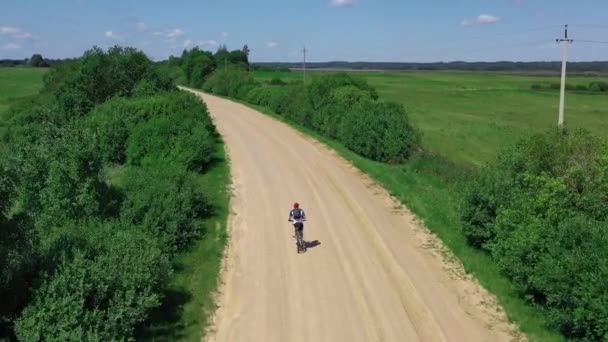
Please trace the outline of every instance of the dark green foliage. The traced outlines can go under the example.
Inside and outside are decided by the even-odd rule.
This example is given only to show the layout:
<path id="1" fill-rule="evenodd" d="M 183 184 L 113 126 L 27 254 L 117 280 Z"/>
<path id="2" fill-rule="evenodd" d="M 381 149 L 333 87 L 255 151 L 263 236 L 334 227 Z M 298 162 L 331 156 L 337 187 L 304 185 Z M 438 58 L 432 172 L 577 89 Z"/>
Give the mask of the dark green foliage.
<path id="1" fill-rule="evenodd" d="M 209 205 L 203 194 L 198 191 L 197 185 L 192 174 L 179 165 L 165 164 L 159 161 L 156 165 L 151 165 L 141 168 L 130 169 L 126 176 L 125 185 L 127 196 L 121 212 L 123 219 L 134 224 L 143 226 L 157 236 L 162 236 L 168 250 L 173 252 L 187 244 L 193 238 L 201 234 L 199 221 L 209 214 Z"/>
<path id="2" fill-rule="evenodd" d="M 271 85 L 276 85 L 280 86 L 288 84 L 286 82 L 279 78 L 275 77 L 276 78 L 272 78 L 268 83 Z"/>
<path id="3" fill-rule="evenodd" d="M 171 77 L 151 63 L 144 54 L 134 49 L 116 47 L 106 51 L 95 48 L 76 61 L 55 66 L 45 79 L 45 90 L 38 96 L 17 101 L 0 119 L 0 147 L 3 157 L 0 164 L 0 339 L 15 334 L 22 340 L 132 340 L 135 329 L 144 323 L 152 309 L 160 305 L 171 271 L 169 259 L 201 233 L 201 220 L 209 215 L 211 206 L 203 193 L 196 174 L 190 171 L 205 172 L 211 163 L 219 137 L 205 107 L 194 95 L 176 91 Z"/>
<path id="4" fill-rule="evenodd" d="M 116 46 L 106 52 L 99 48 L 94 48 L 86 52 L 79 61 L 75 71 L 64 78 L 61 84 L 51 86 L 55 88 L 54 92 L 61 110 L 71 115 L 84 115 L 95 105 L 99 104 L 114 96 L 131 96 L 138 83 L 142 80 L 146 80 L 150 83 L 152 88 L 159 90 L 171 90 L 174 86 L 169 78 L 158 75 L 151 62 L 144 53 L 133 48 L 124 48 Z M 55 83 L 50 81 L 46 83 L 51 85 Z"/>
<path id="5" fill-rule="evenodd" d="M 129 163 L 136 165 L 155 163 L 159 157 L 166 163 L 184 165 L 191 170 L 198 171 L 204 170 L 211 160 L 211 156 L 215 149 L 215 139 L 211 133 L 200 120 L 172 115 L 174 116 L 156 117 L 138 127 L 134 130 L 129 142 L 127 153 Z"/>
<path id="6" fill-rule="evenodd" d="M 299 85 L 294 86 L 289 86 L 287 91 L 286 102 L 284 105 L 284 115 L 291 120 L 307 127 L 311 127 L 313 117 L 315 112 L 312 107 L 306 87 Z"/>
<path id="7" fill-rule="evenodd" d="M 543 88 L 541 84 L 532 84 L 531 87 L 532 90 L 542 90 Z"/>
<path id="8" fill-rule="evenodd" d="M 287 97 L 287 90 L 283 87 L 262 86 L 258 86 L 250 90 L 246 99 L 245 100 L 250 103 L 261 106 L 267 107 L 275 112 L 280 113 L 284 113 L 286 103 L 289 99 Z"/>
<path id="9" fill-rule="evenodd" d="M 608 82 L 596 81 L 595 82 L 591 82 L 589 85 L 589 89 L 594 91 L 598 91 L 607 92 L 608 90 Z"/>
<path id="10" fill-rule="evenodd" d="M 219 95 L 231 97 L 244 96 L 240 90 L 241 87 L 249 87 L 256 84 L 252 76 L 246 71 L 236 68 L 224 69 L 222 68 L 215 71 L 205 83 L 203 87 L 204 90 Z"/>
<path id="11" fill-rule="evenodd" d="M 29 61 L 29 65 L 33 67 L 48 67 L 49 65 L 43 58 L 40 54 L 33 54 Z"/>
<path id="12" fill-rule="evenodd" d="M 348 148 L 361 155 L 374 160 L 397 163 L 404 161 L 412 154 L 419 141 L 418 133 L 412 127 L 402 106 L 394 103 L 370 102 L 370 105 L 354 108 L 342 122 L 339 138 Z"/>
<path id="13" fill-rule="evenodd" d="M 139 229 L 119 224 L 93 223 L 71 224 L 60 228 L 46 247 L 52 256 L 60 259 L 59 267 L 54 274 L 46 277 L 41 287 L 36 291 L 32 302 L 24 311 L 16 326 L 17 337 L 25 341 L 42 341 L 123 340 L 132 337 L 134 327 L 144 321 L 149 311 L 160 304 L 161 292 L 169 271 L 169 264 L 157 240 Z"/>
<path id="14" fill-rule="evenodd" d="M 478 178 L 469 186 L 462 210 L 465 233 L 470 244 L 488 250 L 504 272 L 528 299 L 543 309 L 549 322 L 571 338 L 593 341 L 608 338 L 608 290 L 602 282 L 608 275 L 608 180 L 608 144 L 586 133 L 578 132 L 565 134 L 554 132 L 524 140 L 502 154 L 496 163 L 482 170 Z"/>
<path id="15" fill-rule="evenodd" d="M 73 60 L 56 64 L 45 74 L 43 78 L 44 84 L 44 89 L 49 92 L 54 92 L 69 78 L 78 71 L 79 65 L 79 60 Z"/>
<path id="16" fill-rule="evenodd" d="M 199 50 L 197 47 L 189 51 L 185 51 L 181 59 L 181 66 L 186 78 L 187 84 L 194 87 L 201 87 L 208 76 L 212 73 L 216 66 L 216 62 L 211 53 L 206 51 Z"/>
<path id="17" fill-rule="evenodd" d="M 369 86 L 364 79 L 355 77 L 345 73 L 335 73 L 337 74 L 332 74 L 321 77 L 314 78 L 308 90 L 310 94 L 310 98 L 314 109 L 317 110 L 332 103 L 332 90 L 345 86 L 353 86 L 365 92 L 367 92 L 372 99 L 377 100 L 378 96 L 376 91 L 373 87 Z"/>
<path id="18" fill-rule="evenodd" d="M 96 137 L 97 149 L 102 156 L 104 161 L 110 161 L 116 163 L 122 163 L 126 161 L 127 142 L 135 127 L 153 118 L 170 118 L 175 125 L 183 126 L 186 122 L 196 127 L 203 127 L 212 137 L 216 137 L 217 133 L 209 117 L 205 106 L 194 96 L 181 92 L 169 92 L 167 93 L 158 93 L 154 96 L 130 99 L 118 98 L 107 102 L 93 110 L 87 119 L 87 126 Z M 208 140 L 196 141 L 197 146 L 208 146 Z M 199 132 L 199 136 L 203 136 L 207 133 Z"/>
<path id="19" fill-rule="evenodd" d="M 580 85 L 576 85 L 575 89 L 578 91 L 587 91 L 588 89 L 589 88 L 585 85 L 578 84 Z"/>

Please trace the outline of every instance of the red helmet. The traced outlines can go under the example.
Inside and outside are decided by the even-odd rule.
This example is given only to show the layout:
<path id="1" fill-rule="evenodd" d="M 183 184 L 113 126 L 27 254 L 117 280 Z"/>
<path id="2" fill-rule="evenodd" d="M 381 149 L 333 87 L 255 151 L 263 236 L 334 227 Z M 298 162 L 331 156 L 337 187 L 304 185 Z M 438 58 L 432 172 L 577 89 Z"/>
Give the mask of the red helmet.
<path id="1" fill-rule="evenodd" d="M 299 208 L 299 203 L 297 202 L 296 201 L 293 205 L 294 208 Z"/>

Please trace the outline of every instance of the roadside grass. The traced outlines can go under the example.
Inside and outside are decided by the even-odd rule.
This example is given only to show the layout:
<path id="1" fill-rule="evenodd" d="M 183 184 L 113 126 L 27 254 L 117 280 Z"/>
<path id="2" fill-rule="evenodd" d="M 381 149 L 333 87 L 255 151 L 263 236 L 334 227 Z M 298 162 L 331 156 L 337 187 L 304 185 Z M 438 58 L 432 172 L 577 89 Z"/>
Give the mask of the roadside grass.
<path id="1" fill-rule="evenodd" d="M 350 151 L 341 144 L 287 119 L 263 107 L 251 105 L 241 101 L 229 99 L 255 109 L 289 125 L 326 145 L 337 152 L 356 167 L 371 177 L 410 209 L 422 222 L 428 228 L 442 240 L 445 245 L 462 263 L 467 273 L 472 274 L 484 288 L 497 297 L 498 301 L 505 311 L 510 321 L 515 323 L 531 341 L 567 341 L 559 333 L 548 328 L 541 312 L 521 298 L 516 290 L 505 276 L 501 274 L 499 268 L 489 255 L 467 245 L 462 231 L 458 208 L 460 200 L 462 184 L 475 173 L 476 168 L 457 164 L 440 156 L 422 152 L 407 163 L 399 165 L 391 165 L 369 160 Z"/>
<path id="2" fill-rule="evenodd" d="M 24 97 L 37 94 L 43 86 L 42 80 L 44 75 L 48 70 L 47 68 L 12 67 L 0 67 L 0 113 L 4 112 L 15 100 Z"/>

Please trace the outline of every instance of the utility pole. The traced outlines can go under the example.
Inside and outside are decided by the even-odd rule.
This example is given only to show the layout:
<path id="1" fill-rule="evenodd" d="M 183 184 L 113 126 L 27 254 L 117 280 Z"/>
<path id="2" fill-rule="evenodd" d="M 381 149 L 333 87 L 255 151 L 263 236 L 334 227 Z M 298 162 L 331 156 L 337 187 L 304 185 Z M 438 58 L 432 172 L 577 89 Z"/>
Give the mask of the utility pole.
<path id="1" fill-rule="evenodd" d="M 304 45 L 302 52 L 303 52 L 303 82 L 305 86 L 306 84 L 306 53 L 307 51 Z"/>
<path id="2" fill-rule="evenodd" d="M 564 109 L 566 77 L 566 67 L 568 56 L 568 45 L 574 41 L 568 38 L 568 25 L 565 25 L 564 38 L 556 39 L 556 42 L 561 44 L 562 48 L 562 57 L 561 80 L 560 97 L 559 108 L 558 127 L 563 130 L 564 122 Z"/>

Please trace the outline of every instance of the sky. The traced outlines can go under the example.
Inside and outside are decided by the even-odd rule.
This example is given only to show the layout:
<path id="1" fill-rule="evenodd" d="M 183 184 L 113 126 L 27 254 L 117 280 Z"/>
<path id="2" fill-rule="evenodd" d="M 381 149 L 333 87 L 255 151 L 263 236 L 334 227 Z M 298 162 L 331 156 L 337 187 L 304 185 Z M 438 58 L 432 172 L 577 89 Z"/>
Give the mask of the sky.
<path id="1" fill-rule="evenodd" d="M 197 46 L 214 52 L 220 44 L 226 44 L 229 49 L 241 49 L 246 43 L 251 51 L 250 60 L 254 62 L 296 62 L 302 59 L 301 47 L 306 46 L 308 61 L 388 61 L 397 62 L 474 61 L 494 61 L 501 60 L 522 61 L 561 60 L 561 51 L 554 38 L 563 37 L 563 24 L 569 24 L 569 37 L 575 40 L 570 47 L 570 61 L 608 60 L 608 0 L 431 0 L 423 1 L 389 0 L 177 0 L 170 1 L 145 0 L 0 0 L 0 58 L 24 58 L 40 52 L 46 58 L 77 57 L 92 46 L 107 47 L 115 45 L 132 46 L 143 50 L 154 60 L 164 59 L 171 55 L 180 55 L 183 49 Z"/>

